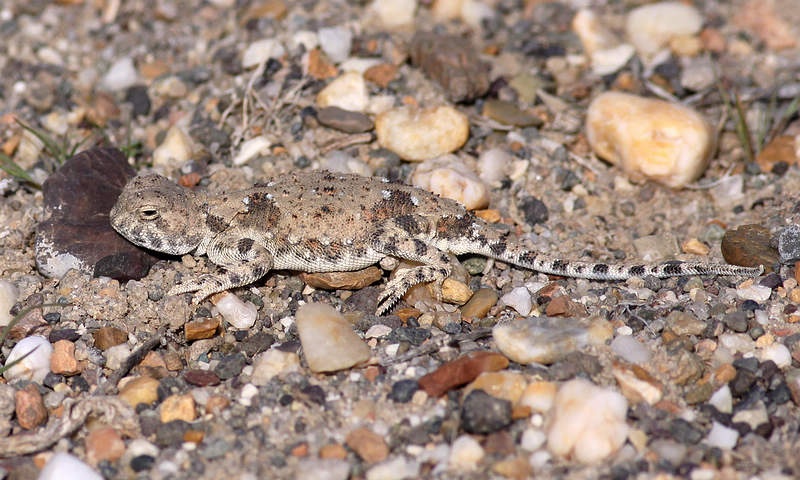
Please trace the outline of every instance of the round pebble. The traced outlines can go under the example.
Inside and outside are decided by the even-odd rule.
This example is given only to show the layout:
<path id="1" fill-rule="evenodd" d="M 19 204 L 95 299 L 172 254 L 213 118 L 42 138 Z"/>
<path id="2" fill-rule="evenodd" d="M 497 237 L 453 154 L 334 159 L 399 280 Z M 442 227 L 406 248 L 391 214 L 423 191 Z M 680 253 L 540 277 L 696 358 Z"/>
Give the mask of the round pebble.
<path id="1" fill-rule="evenodd" d="M 454 156 L 447 156 L 419 163 L 411 177 L 410 182 L 413 186 L 427 190 L 443 197 L 452 199 L 460 203 L 470 210 L 486 208 L 489 204 L 489 192 L 487 187 L 474 172 L 467 167 Z"/>
<path id="2" fill-rule="evenodd" d="M 572 26 L 573 31 L 579 36 L 584 50 L 589 57 L 593 73 L 600 76 L 612 74 L 622 68 L 634 55 L 635 51 L 633 45 L 621 43 L 611 31 L 604 25 L 590 9 L 582 9 L 573 17 Z"/>
<path id="3" fill-rule="evenodd" d="M 388 28 L 397 28 L 412 25 L 417 7 L 417 0 L 375 0 L 372 4 L 371 8 L 377 15 L 381 23 Z"/>
<path id="4" fill-rule="evenodd" d="M 478 464 L 483 458 L 485 454 L 484 450 L 477 440 L 468 435 L 460 435 L 452 444 L 448 462 L 450 467 L 455 470 L 462 471 L 476 470 Z"/>
<path id="5" fill-rule="evenodd" d="M 401 456 L 398 456 L 384 461 L 371 467 L 366 473 L 366 480 L 398 480 L 419 478 L 421 465 L 418 461 Z"/>
<path id="6" fill-rule="evenodd" d="M 791 353 L 787 347 L 780 343 L 774 343 L 767 346 L 760 350 L 758 354 L 759 360 L 763 362 L 769 360 L 773 361 L 779 369 L 783 369 L 791 366 L 792 361 L 792 357 Z"/>
<path id="7" fill-rule="evenodd" d="M 780 257 L 781 263 L 788 263 L 796 261 L 800 259 L 800 225 L 792 224 L 783 228 L 778 235 L 778 250 Z"/>
<path id="8" fill-rule="evenodd" d="M 352 32 L 348 28 L 341 26 L 325 28 L 319 29 L 318 36 L 320 45 L 323 51 L 331 61 L 337 64 L 342 62 L 349 57 L 352 44 L 353 36 Z"/>
<path id="9" fill-rule="evenodd" d="M 421 161 L 431 159 L 455 151 L 465 143 L 469 134 L 469 122 L 467 116 L 456 109 L 447 105 L 426 109 L 421 109 L 410 107 L 402 107 L 389 110 L 380 114 L 376 119 L 376 132 L 379 144 L 383 147 L 392 151 L 404 159 L 411 161 Z"/>
<path id="10" fill-rule="evenodd" d="M 153 166 L 168 169 L 173 169 L 181 166 L 192 158 L 193 150 L 192 140 L 179 126 L 173 125 L 167 132 L 163 141 L 152 153 Z"/>
<path id="11" fill-rule="evenodd" d="M 548 449 L 557 456 L 570 457 L 582 463 L 596 463 L 610 456 L 622 446 L 627 438 L 628 428 L 626 422 L 627 402 L 621 394 L 612 390 L 596 386 L 584 379 L 575 379 L 562 385 L 555 398 L 552 421 L 548 433 Z"/>
<path id="12" fill-rule="evenodd" d="M 461 425 L 464 430 L 469 433 L 484 434 L 497 431 L 505 427 L 511 423 L 512 405 L 510 401 L 495 397 L 482 390 L 473 390 L 467 395 L 462 404 L 461 421 Z"/>
<path id="13" fill-rule="evenodd" d="M 320 91 L 316 99 L 316 103 L 320 108 L 331 107 L 337 107 L 346 110 L 358 112 L 364 112 L 369 104 L 369 100 L 366 83 L 362 75 L 356 72 L 347 72 L 337 78 Z"/>
<path id="14" fill-rule="evenodd" d="M 5 365 L 7 366 L 16 361 L 24 356 L 22 360 L 4 371 L 3 376 L 10 382 L 19 379 L 24 379 L 33 381 L 41 384 L 50 371 L 51 357 L 53 349 L 50 343 L 45 337 L 38 335 L 33 335 L 20 340 L 12 349 L 7 358 Z"/>
<path id="15" fill-rule="evenodd" d="M 712 422 L 712 427 L 705 440 L 705 443 L 710 446 L 719 448 L 723 450 L 730 450 L 734 448 L 738 441 L 739 434 L 735 429 L 729 428 L 715 421 L 716 422 Z"/>
<path id="16" fill-rule="evenodd" d="M 300 361 L 298 355 L 293 352 L 286 352 L 273 348 L 255 356 L 252 363 L 253 368 L 250 380 L 254 385 L 261 386 L 265 385 L 273 378 L 277 376 L 282 376 L 292 372 L 296 372 L 300 370 Z"/>
<path id="17" fill-rule="evenodd" d="M 478 159 L 478 167 L 479 177 L 488 184 L 493 185 L 497 185 L 507 176 L 506 171 L 509 167 L 513 159 L 510 153 L 503 149 L 499 148 L 492 148 L 482 152 Z"/>
<path id="18" fill-rule="evenodd" d="M 4 327 L 9 324 L 13 317 L 10 313 L 10 309 L 14 306 L 19 296 L 19 292 L 16 286 L 12 282 L 5 280 L 0 280 L 0 327 Z"/>
<path id="19" fill-rule="evenodd" d="M 233 158 L 232 163 L 238 167 L 247 163 L 258 156 L 268 154 L 272 143 L 264 136 L 259 136 L 250 139 L 242 143 L 237 154 Z"/>
<path id="20" fill-rule="evenodd" d="M 510 292 L 502 296 L 501 300 L 503 303 L 517 311 L 520 315 L 527 316 L 530 312 L 532 308 L 532 301 L 530 293 L 526 287 L 516 287 Z"/>
<path id="21" fill-rule="evenodd" d="M 138 74 L 133 62 L 133 58 L 125 57 L 114 62 L 101 80 L 102 87 L 111 91 L 122 91 L 136 84 L 138 80 Z"/>
<path id="22" fill-rule="evenodd" d="M 346 369 L 364 362 L 370 358 L 371 352 L 369 346 L 353 331 L 352 327 L 343 316 L 329 305 L 317 303 L 312 303 L 301 306 L 296 312 L 296 324 L 305 357 L 310 369 L 315 372 L 331 372 Z"/>
<path id="23" fill-rule="evenodd" d="M 103 480 L 103 476 L 98 473 L 85 463 L 76 457 L 68 453 L 62 452 L 56 452 L 48 461 L 39 473 L 38 480 Z"/>
<path id="24" fill-rule="evenodd" d="M 266 38 L 251 43 L 245 50 L 242 56 L 242 67 L 248 69 L 264 63 L 271 58 L 280 58 L 285 54 L 285 50 L 278 40 L 271 38 Z"/>
<path id="25" fill-rule="evenodd" d="M 595 98 L 590 105 L 587 114 L 587 137 L 592 148 L 598 156 L 621 168 L 634 179 L 641 178 L 653 180 L 673 188 L 680 188 L 700 177 L 708 165 L 715 143 L 713 131 L 703 117 L 695 111 L 682 105 L 620 92 L 606 92 Z"/>
<path id="26" fill-rule="evenodd" d="M 670 40 L 679 37 L 694 35 L 700 31 L 703 23 L 703 18 L 700 12 L 694 7 L 678 1 L 668 1 L 641 6 L 629 12 L 626 21 L 626 31 L 629 39 L 640 54 L 646 57 L 651 56 L 667 45 Z"/>
<path id="27" fill-rule="evenodd" d="M 246 330 L 250 328 L 254 325 L 257 318 L 257 308 L 252 302 L 244 302 L 236 295 L 228 293 L 218 300 L 215 306 L 225 320 L 233 327 L 240 330 Z"/>
<path id="28" fill-rule="evenodd" d="M 650 350 L 633 337 L 628 335 L 619 335 L 612 340 L 611 345 L 611 349 L 618 355 L 626 361 L 635 364 L 645 364 L 650 361 L 652 355 Z"/>
<path id="29" fill-rule="evenodd" d="M 569 320 L 560 318 L 532 317 L 509 323 L 499 324 L 493 328 L 493 335 L 498 349 L 511 360 L 523 364 L 534 363 L 551 364 L 563 358 L 571 352 L 579 350 L 589 343 L 589 331 L 584 328 L 569 325 Z"/>

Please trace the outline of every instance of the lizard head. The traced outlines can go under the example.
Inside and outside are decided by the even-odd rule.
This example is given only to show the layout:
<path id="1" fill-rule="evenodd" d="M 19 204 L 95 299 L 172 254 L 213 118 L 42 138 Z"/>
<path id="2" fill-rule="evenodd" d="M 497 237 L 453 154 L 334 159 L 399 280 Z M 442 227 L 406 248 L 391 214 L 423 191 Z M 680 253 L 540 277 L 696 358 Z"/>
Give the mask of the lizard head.
<path id="1" fill-rule="evenodd" d="M 204 225 L 203 210 L 199 204 L 196 193 L 177 185 L 160 175 L 150 174 L 134 177 L 124 188 L 110 214 L 111 225 L 117 232 L 136 245 L 156 251 L 174 255 L 182 255 L 190 252 L 196 248 L 206 236 Z"/>

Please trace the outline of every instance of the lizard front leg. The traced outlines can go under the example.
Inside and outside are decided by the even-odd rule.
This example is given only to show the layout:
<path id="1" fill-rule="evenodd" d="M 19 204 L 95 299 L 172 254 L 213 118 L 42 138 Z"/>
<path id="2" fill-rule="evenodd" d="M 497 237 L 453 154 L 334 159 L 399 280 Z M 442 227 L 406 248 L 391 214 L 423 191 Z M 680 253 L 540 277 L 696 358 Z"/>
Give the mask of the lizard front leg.
<path id="1" fill-rule="evenodd" d="M 407 215 L 385 221 L 376 229 L 372 236 L 371 243 L 373 249 L 386 255 L 422 263 L 424 265 L 397 271 L 394 278 L 388 282 L 384 290 L 379 297 L 376 315 L 381 315 L 390 309 L 413 286 L 420 283 L 434 282 L 434 290 L 437 295 L 441 295 L 441 284 L 450 274 L 451 268 L 449 254 L 435 247 L 430 240 L 432 234 L 430 222 L 424 217 L 416 215 Z"/>
<path id="2" fill-rule="evenodd" d="M 193 303 L 197 304 L 212 294 L 252 283 L 264 276 L 273 267 L 273 256 L 265 247 L 251 238 L 220 235 L 211 242 L 206 251 L 206 255 L 211 262 L 223 268 L 224 272 L 216 274 L 207 274 L 173 287 L 167 294 L 176 295 L 189 292 L 196 292 L 193 297 Z"/>

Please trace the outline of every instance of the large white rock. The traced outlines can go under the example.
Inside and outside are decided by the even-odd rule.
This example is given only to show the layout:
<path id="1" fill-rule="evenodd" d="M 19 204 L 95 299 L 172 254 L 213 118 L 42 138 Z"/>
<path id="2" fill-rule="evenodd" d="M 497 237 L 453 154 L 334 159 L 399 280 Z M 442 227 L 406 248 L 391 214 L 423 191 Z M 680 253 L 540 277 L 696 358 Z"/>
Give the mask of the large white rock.
<path id="1" fill-rule="evenodd" d="M 700 177 L 708 165 L 715 146 L 715 138 L 712 128 L 699 113 L 682 105 L 620 92 L 606 92 L 594 99 L 588 108 L 586 125 L 588 141 L 596 154 L 611 163 L 619 166 L 633 179 L 649 179 L 674 188 L 680 188 Z"/>
<path id="2" fill-rule="evenodd" d="M 50 371 L 50 361 L 53 349 L 50 343 L 45 337 L 38 335 L 32 335 L 21 340 L 14 346 L 9 354 L 5 364 L 7 366 L 13 362 L 25 356 L 20 362 L 7 369 L 3 374 L 6 379 L 10 382 L 19 379 L 27 379 L 38 383 L 42 383 L 45 377 Z"/>
<path id="3" fill-rule="evenodd" d="M 615 391 L 597 386 L 583 379 L 576 379 L 563 384 L 556 395 L 548 435 L 548 449 L 557 456 L 568 457 L 583 463 L 596 463 L 615 453 L 625 442 L 628 432 L 628 427 L 626 423 L 627 401 L 621 394 Z"/>
<path id="4" fill-rule="evenodd" d="M 51 457 L 39 473 L 38 480 L 103 480 L 103 476 L 93 470 L 90 466 L 71 454 L 63 452 L 58 452 Z"/>
<path id="5" fill-rule="evenodd" d="M 346 369 L 362 363 L 370 358 L 371 352 L 369 347 L 353 330 L 351 326 L 343 316 L 329 305 L 318 303 L 309 303 L 298 308 L 295 318 L 297 328 L 305 357 L 310 369 L 315 372 L 331 372 Z"/>
<path id="6" fill-rule="evenodd" d="M 412 175 L 411 182 L 413 186 L 427 190 L 446 198 L 455 200 L 471 210 L 486 208 L 489 204 L 489 189 L 476 174 L 454 155 L 449 155 L 444 157 L 426 161 L 419 164 Z"/>
<path id="7" fill-rule="evenodd" d="M 668 1 L 644 5 L 631 11 L 626 20 L 626 31 L 629 39 L 633 44 L 639 54 L 648 57 L 654 54 L 667 45 L 670 40 L 679 37 L 694 35 L 700 31 L 703 23 L 703 18 L 700 12 L 694 7 L 678 1 Z"/>
<path id="8" fill-rule="evenodd" d="M 334 106 L 346 110 L 359 112 L 363 112 L 369 104 L 369 100 L 366 83 L 362 75 L 356 72 L 347 72 L 334 80 L 319 92 L 316 99 L 317 105 L 321 108 Z"/>

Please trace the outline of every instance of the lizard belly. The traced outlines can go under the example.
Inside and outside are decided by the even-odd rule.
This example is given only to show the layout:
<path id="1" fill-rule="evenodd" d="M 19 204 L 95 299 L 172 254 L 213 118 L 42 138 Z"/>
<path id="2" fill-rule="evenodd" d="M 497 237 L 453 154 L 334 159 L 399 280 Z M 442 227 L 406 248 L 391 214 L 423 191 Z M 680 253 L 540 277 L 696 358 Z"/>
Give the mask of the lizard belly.
<path id="1" fill-rule="evenodd" d="M 353 271 L 363 269 L 380 261 L 385 255 L 370 249 L 363 251 L 350 251 L 340 252 L 334 256 L 318 255 L 311 250 L 299 249 L 288 249 L 273 253 L 274 257 L 273 269 L 280 269 L 310 272 L 322 272 Z"/>

